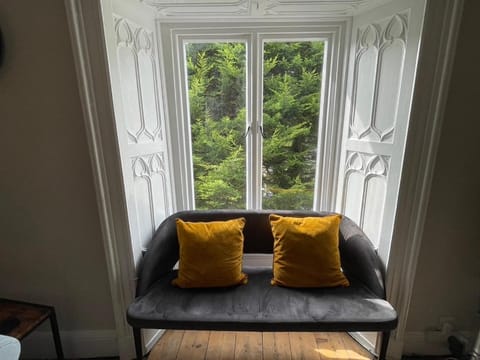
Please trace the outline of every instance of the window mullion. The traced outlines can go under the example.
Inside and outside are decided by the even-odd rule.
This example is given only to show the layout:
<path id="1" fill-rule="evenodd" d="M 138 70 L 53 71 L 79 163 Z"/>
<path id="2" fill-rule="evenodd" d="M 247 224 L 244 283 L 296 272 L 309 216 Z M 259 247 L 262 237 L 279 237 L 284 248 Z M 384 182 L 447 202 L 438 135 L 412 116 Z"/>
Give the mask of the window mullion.
<path id="1" fill-rule="evenodd" d="M 257 209 L 261 208 L 261 143 L 258 136 L 259 120 L 259 109 L 261 102 L 258 89 L 261 85 L 259 58 L 259 42 L 256 32 L 251 32 L 250 41 L 248 48 L 248 64 L 247 68 L 248 73 L 247 90 L 248 95 L 247 124 L 247 129 L 250 125 L 250 130 L 247 135 L 247 143 L 246 159 L 247 173 L 247 208 L 252 209 Z"/>

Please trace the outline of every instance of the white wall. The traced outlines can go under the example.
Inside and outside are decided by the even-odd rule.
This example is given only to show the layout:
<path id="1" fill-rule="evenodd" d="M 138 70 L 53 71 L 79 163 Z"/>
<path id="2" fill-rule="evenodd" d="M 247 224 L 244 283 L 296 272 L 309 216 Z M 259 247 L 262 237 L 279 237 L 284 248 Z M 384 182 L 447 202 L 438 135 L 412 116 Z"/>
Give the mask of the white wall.
<path id="1" fill-rule="evenodd" d="M 0 151 L 1 155 L 0 198 L 0 296 L 54 305 L 57 311 L 60 330 L 64 332 L 64 342 L 66 353 L 75 345 L 69 341 L 80 334 L 85 343 L 99 336 L 107 347 L 115 343 L 114 322 L 94 187 L 70 40 L 63 0 L 28 1 L 0 0 L 0 24 L 6 44 L 5 64 L 0 67 Z M 25 342 L 23 352 L 33 354 L 36 346 L 52 347 L 50 336 L 36 336 L 37 331 L 30 335 L 38 341 Z M 50 330 L 48 326 L 42 326 L 39 333 Z"/>
<path id="2" fill-rule="evenodd" d="M 480 53 L 478 45 L 478 14 L 480 14 L 480 2 L 473 0 L 466 0 L 458 41 L 444 121 L 434 175 L 424 234 L 408 320 L 407 332 L 419 334 L 410 342 L 419 341 L 419 336 L 426 328 L 437 326 L 440 316 L 454 316 L 456 328 L 476 333 L 480 326 L 480 276 L 480 240 L 478 223 L 480 223 L 480 169 L 478 165 L 480 124 L 479 106 L 480 98 L 479 86 L 480 82 Z M 429 344 L 431 350 L 445 351 L 445 344 Z M 415 345 L 407 341 L 406 352 L 417 350 Z"/>

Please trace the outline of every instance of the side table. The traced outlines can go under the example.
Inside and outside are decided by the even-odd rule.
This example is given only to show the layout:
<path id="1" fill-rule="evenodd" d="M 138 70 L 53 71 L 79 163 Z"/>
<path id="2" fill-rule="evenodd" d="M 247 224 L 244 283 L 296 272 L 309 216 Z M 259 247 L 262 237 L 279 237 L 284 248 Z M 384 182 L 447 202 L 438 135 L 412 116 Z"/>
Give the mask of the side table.
<path id="1" fill-rule="evenodd" d="M 63 360 L 64 357 L 59 332 L 55 311 L 54 307 L 45 305 L 36 304 L 13 300 L 0 298 L 0 329 L 3 328 L 3 335 L 11 336 L 21 340 L 29 334 L 47 319 L 50 319 L 51 326 L 57 357 L 58 359 Z"/>

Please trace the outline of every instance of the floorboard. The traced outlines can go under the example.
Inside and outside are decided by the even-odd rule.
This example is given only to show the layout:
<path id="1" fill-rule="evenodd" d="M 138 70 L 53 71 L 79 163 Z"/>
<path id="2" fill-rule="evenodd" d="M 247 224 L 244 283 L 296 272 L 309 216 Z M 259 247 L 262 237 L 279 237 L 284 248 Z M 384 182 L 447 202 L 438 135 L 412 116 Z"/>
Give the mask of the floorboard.
<path id="1" fill-rule="evenodd" d="M 207 350 L 210 331 L 185 331 L 183 336 L 177 356 L 177 359 L 200 360 L 205 359 L 205 355 Z M 163 359 L 163 356 L 157 359 Z"/>
<path id="2" fill-rule="evenodd" d="M 289 334 L 285 332 L 263 332 L 263 360 L 291 360 L 291 351 Z"/>
<path id="3" fill-rule="evenodd" d="M 211 331 L 210 334 L 207 350 L 205 360 L 212 360 L 235 359 L 235 353 L 236 333 L 234 332 Z"/>
<path id="4" fill-rule="evenodd" d="M 235 360 L 253 360 L 262 359 L 262 344 L 263 344 L 261 332 L 236 332 L 235 356 Z"/>
<path id="5" fill-rule="evenodd" d="M 263 332 L 232 332 L 210 331 L 173 331 L 169 330 L 153 348 L 148 358 L 150 360 L 193 360 L 197 359 L 214 360 L 371 360 L 372 356 L 358 344 L 347 333 L 293 332 Z"/>

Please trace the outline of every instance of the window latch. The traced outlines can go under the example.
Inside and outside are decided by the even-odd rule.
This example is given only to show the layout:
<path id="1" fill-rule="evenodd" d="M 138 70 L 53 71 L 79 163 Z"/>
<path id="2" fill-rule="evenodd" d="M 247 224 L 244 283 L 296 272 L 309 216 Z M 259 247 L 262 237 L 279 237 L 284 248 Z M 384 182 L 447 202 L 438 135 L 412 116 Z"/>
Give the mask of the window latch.
<path id="1" fill-rule="evenodd" d="M 245 139 L 246 138 L 251 130 L 251 126 L 249 124 L 244 134 Z"/>
<path id="2" fill-rule="evenodd" d="M 259 127 L 258 126 L 261 135 L 264 140 L 265 138 L 265 134 L 263 128 L 262 124 L 261 126 L 260 124 Z"/>

